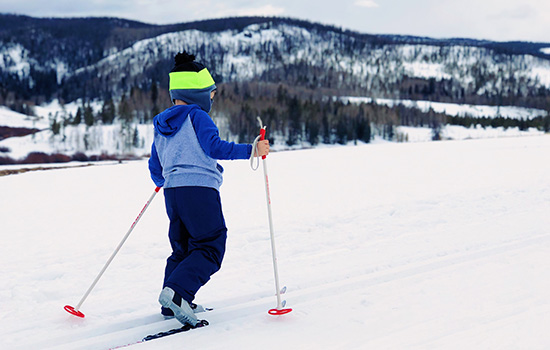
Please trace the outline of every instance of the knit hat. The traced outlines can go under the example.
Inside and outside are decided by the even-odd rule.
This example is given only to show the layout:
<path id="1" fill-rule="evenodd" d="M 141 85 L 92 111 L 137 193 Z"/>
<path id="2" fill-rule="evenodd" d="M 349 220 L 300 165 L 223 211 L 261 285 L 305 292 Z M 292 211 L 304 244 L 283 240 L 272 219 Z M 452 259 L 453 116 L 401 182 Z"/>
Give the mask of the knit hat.
<path id="1" fill-rule="evenodd" d="M 214 80 L 205 66 L 199 62 L 195 62 L 195 55 L 190 55 L 186 51 L 179 53 L 175 56 L 175 65 L 169 75 L 169 90 L 172 101 L 178 99 L 190 104 L 195 104 L 209 114 L 212 104 L 211 93 L 216 87 Z"/>

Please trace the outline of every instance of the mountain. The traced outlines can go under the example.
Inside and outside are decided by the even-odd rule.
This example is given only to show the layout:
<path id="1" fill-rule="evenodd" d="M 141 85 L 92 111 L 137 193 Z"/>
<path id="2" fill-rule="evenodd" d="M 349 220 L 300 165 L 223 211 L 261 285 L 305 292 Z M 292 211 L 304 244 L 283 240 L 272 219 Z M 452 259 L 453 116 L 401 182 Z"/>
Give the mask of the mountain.
<path id="1" fill-rule="evenodd" d="M 48 152 L 91 152 L 146 153 L 150 143 L 149 123 L 153 116 L 171 104 L 167 90 L 168 76 L 176 53 L 187 49 L 209 68 L 219 88 L 212 114 L 225 138 L 246 143 L 256 136 L 258 127 L 256 117 L 261 116 L 270 131 L 270 136 L 289 146 L 295 146 L 370 141 L 375 135 L 390 140 L 408 140 L 412 134 L 404 135 L 395 128 L 399 126 L 428 128 L 423 137 L 437 140 L 448 137 L 446 125 L 516 128 L 522 132 L 534 127 L 540 132 L 550 131 L 550 43 L 498 42 L 462 38 L 440 39 L 399 35 L 372 35 L 291 18 L 269 17 L 243 17 L 216 19 L 168 25 L 155 25 L 117 18 L 41 18 L 4 14 L 0 18 L 0 105 L 28 115 L 38 115 L 50 128 L 32 140 L 49 143 Z M 3 142 L 1 150 L 11 150 L 6 163 L 25 156 L 16 148 L 31 152 L 25 140 Z M 37 128 L 17 129 L 4 125 L 0 137 L 35 133 Z M 44 109 L 44 105 L 57 105 L 57 110 Z"/>
<path id="2" fill-rule="evenodd" d="M 467 39 L 437 39 L 407 36 L 364 34 L 295 19 L 271 17 L 245 17 L 218 19 L 168 25 L 154 25 L 115 18 L 37 18 L 13 15 L 0 15 L 0 73 L 3 95 L 13 91 L 16 97 L 38 103 L 58 97 L 71 101 L 81 98 L 89 99 L 119 96 L 134 87 L 146 88 L 155 82 L 162 87 L 167 85 L 167 72 L 171 69 L 174 53 L 184 49 L 193 52 L 212 71 L 217 82 L 236 82 L 249 81 L 286 84 L 311 89 L 326 89 L 335 94 L 396 98 L 428 98 L 432 100 L 492 104 L 510 104 L 541 108 L 546 106 L 550 84 L 550 66 L 549 43 L 509 42 L 496 42 Z"/>

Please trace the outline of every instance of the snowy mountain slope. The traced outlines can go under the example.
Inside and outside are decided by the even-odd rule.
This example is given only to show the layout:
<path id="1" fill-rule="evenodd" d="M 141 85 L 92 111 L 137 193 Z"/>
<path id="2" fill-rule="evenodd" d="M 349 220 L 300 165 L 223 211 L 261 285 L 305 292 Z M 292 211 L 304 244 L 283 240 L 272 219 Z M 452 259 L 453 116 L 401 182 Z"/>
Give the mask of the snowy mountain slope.
<path id="1" fill-rule="evenodd" d="M 222 269 L 200 292 L 196 301 L 216 308 L 203 316 L 212 323 L 206 328 L 134 346 L 145 349 L 187 348 L 302 349 L 426 349 L 544 349 L 550 346 L 548 331 L 550 308 L 547 297 L 550 242 L 548 208 L 550 168 L 546 159 L 550 136 L 537 137 L 399 144 L 389 143 L 274 153 L 268 157 L 270 181 L 281 281 L 290 288 L 285 297 L 294 311 L 283 317 L 268 316 L 267 310 L 275 306 L 275 300 L 262 175 L 251 171 L 246 162 L 223 162 L 226 173 L 221 195 L 229 231 L 228 250 Z M 121 164 L 48 171 L 0 177 L 1 263 L 8 268 L 0 270 L 0 330 L 2 349 L 106 349 L 135 341 L 147 334 L 175 326 L 175 322 L 160 319 L 156 299 L 160 290 L 164 260 L 168 254 L 167 221 L 161 193 L 153 202 L 134 232 L 83 306 L 86 319 L 76 319 L 63 311 L 63 304 L 76 304 L 154 189 L 144 161 Z"/>
<path id="2" fill-rule="evenodd" d="M 151 70 L 160 62 L 170 62 L 174 54 L 184 48 L 199 55 L 222 81 L 243 81 L 255 79 L 272 80 L 276 77 L 285 78 L 285 71 L 292 67 L 313 80 L 324 82 L 329 78 L 327 70 L 331 70 L 331 74 L 341 74 L 340 82 L 334 82 L 337 86 L 377 92 L 391 93 L 397 83 L 406 78 L 437 79 L 455 80 L 461 88 L 481 94 L 509 89 L 505 94 L 518 94 L 528 86 L 550 88 L 550 60 L 529 55 L 519 55 L 509 56 L 495 53 L 488 48 L 458 45 L 441 46 L 437 45 L 418 45 L 389 43 L 382 45 L 360 40 L 352 35 L 330 31 L 321 32 L 313 31 L 295 25 L 263 23 L 250 25 L 243 30 L 228 30 L 220 32 L 204 32 L 196 30 L 189 30 L 164 34 L 153 38 L 136 42 L 133 46 L 111 55 L 98 62 L 74 72 L 75 79 L 81 80 L 85 77 L 97 77 L 104 89 L 109 86 L 122 88 L 123 84 L 129 80 L 143 81 L 146 72 Z"/>
<path id="3" fill-rule="evenodd" d="M 30 76 L 30 64 L 36 62 L 28 60 L 29 51 L 19 44 L 7 43 L 4 45 L 2 45 L 2 49 L 0 52 L 0 69 L 1 69 L 9 73 L 15 74 L 21 79 Z"/>
<path id="4" fill-rule="evenodd" d="M 37 117 L 32 117 L 21 114 L 11 110 L 3 106 L 0 106 L 0 126 L 32 128 L 43 129 L 49 128 L 49 123 L 45 118 Z"/>
<path id="5" fill-rule="evenodd" d="M 0 14 L 0 21 L 6 28 L 0 35 L 0 78 L 2 85 L 0 104 L 30 114 L 37 113 L 44 128 L 51 126 L 56 135 L 49 131 L 21 138 L 2 141 L 2 156 L 20 160 L 32 151 L 94 154 L 148 154 L 152 131 L 148 126 L 136 125 L 149 119 L 167 104 L 168 67 L 172 67 L 174 53 L 185 49 L 194 52 L 209 68 L 218 83 L 241 100 L 235 105 L 230 97 L 217 111 L 229 130 L 224 135 L 237 138 L 234 121 L 244 116 L 250 107 L 257 114 L 271 114 L 276 91 L 298 99 L 301 104 L 346 96 L 370 96 L 344 98 L 354 102 L 371 100 L 392 107 L 403 105 L 425 111 L 445 111 L 448 115 L 500 116 L 528 119 L 547 114 L 550 91 L 550 58 L 544 51 L 548 45 L 541 43 L 500 43 L 462 39 L 438 39 L 361 34 L 319 24 L 285 18 L 259 18 L 249 17 L 213 20 L 159 26 L 112 18 L 80 19 L 42 19 Z M 388 115 L 376 112 L 364 118 L 376 120 L 375 133 L 399 125 L 426 125 L 430 116 L 419 116 L 413 124 L 408 116 L 403 123 L 397 107 Z M 280 145 L 296 143 L 287 125 L 292 105 L 281 101 L 278 94 L 276 109 L 281 136 Z M 93 118 L 88 112 L 88 127 L 69 125 L 78 122 L 75 116 L 78 106 L 83 111 L 88 103 L 96 104 Z M 295 129 L 303 133 L 325 125 L 316 120 L 307 127 L 308 111 L 304 110 Z M 337 130 L 343 114 L 358 115 L 354 110 L 331 116 L 325 135 Z M 430 140 L 424 129 L 413 137 L 410 128 L 399 126 L 398 133 L 410 135 L 401 139 Z M 459 138 L 479 137 L 481 130 L 461 130 Z M 351 120 L 343 120 L 350 136 L 354 133 Z M 507 135 L 524 135 L 524 131 L 506 130 Z M 58 104 L 61 99 L 65 105 L 54 110 L 45 106 Z M 489 135 L 501 135 L 503 131 L 490 129 Z M 457 127 L 444 137 L 455 138 Z M 106 127 L 97 126 L 100 119 L 107 124 L 115 123 Z M 304 136 L 314 145 L 319 138 Z M 536 127 L 546 130 L 548 124 L 537 123 Z M 6 126 L 6 118 L 0 117 L 0 126 Z M 332 142 L 337 138 L 332 135 L 323 138 Z M 314 119 L 321 119 L 319 113 L 312 111 Z M 8 130 L 2 134 L 12 136 L 16 133 Z M 105 106 L 105 114 L 97 113 Z M 518 126 L 523 130 L 532 125 Z"/>
<path id="6" fill-rule="evenodd" d="M 171 66 L 174 54 L 184 48 L 193 52 L 213 71 L 216 81 L 227 82 L 252 80 L 275 83 L 283 82 L 312 89 L 327 88 L 349 94 L 396 98 L 411 97 L 408 89 L 418 84 L 421 89 L 432 79 L 440 85 L 430 92 L 432 99 L 466 98 L 473 100 L 480 96 L 496 104 L 499 97 L 532 99 L 527 105 L 540 104 L 535 95 L 550 88 L 550 62 L 543 43 L 503 43 L 462 39 L 438 39 L 361 34 L 315 23 L 286 18 L 260 18 L 248 17 L 212 20 L 166 26 L 158 26 L 116 19 L 52 19 L 47 23 L 39 19 L 25 18 L 33 35 L 25 36 L 20 33 L 25 26 L 24 21 L 1 15 L 8 29 L 0 37 L 0 75 L 6 82 L 8 89 L 29 99 L 43 96 L 48 102 L 53 97 L 61 97 L 68 102 L 81 98 L 89 99 L 119 96 L 134 87 L 150 86 L 152 82 L 160 82 L 161 86 L 167 86 L 166 66 Z M 63 36 L 57 40 L 54 33 Z"/>

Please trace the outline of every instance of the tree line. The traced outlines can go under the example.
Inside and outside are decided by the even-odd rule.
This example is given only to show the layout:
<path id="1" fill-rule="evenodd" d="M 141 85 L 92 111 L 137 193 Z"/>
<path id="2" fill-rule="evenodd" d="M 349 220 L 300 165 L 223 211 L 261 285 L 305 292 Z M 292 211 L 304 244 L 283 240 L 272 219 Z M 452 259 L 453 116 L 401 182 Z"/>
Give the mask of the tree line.
<path id="1" fill-rule="evenodd" d="M 212 118 L 218 123 L 222 137 L 240 142 L 249 142 L 255 138 L 258 132 L 257 116 L 261 117 L 271 136 L 277 138 L 289 146 L 297 146 L 325 144 L 345 144 L 351 141 L 368 143 L 375 135 L 390 140 L 397 139 L 393 129 L 398 126 L 428 127 L 434 129 L 434 139 L 438 139 L 439 131 L 444 124 L 459 125 L 467 127 L 478 125 L 485 127 L 518 127 L 521 131 L 533 127 L 546 132 L 550 132 L 550 115 L 529 119 L 518 119 L 503 117 L 495 117 L 451 116 L 431 110 L 426 111 L 401 105 L 390 107 L 373 103 L 345 103 L 337 96 L 331 97 L 332 90 L 312 89 L 292 85 L 260 82 L 234 82 L 217 84 L 218 89 L 211 114 Z M 52 131 L 57 134 L 61 126 L 83 124 L 90 126 L 100 123 L 106 125 L 117 122 L 129 128 L 134 124 L 143 124 L 150 123 L 155 115 L 172 105 L 167 90 L 154 83 L 147 88 L 133 87 L 117 101 L 110 97 L 103 101 L 100 109 L 95 114 L 89 103 L 83 103 L 74 116 L 52 121 Z"/>
<path id="2" fill-rule="evenodd" d="M 330 95 L 331 90 L 313 89 L 282 84 L 254 82 L 217 83 L 218 88 L 211 115 L 219 127 L 222 138 L 247 144 L 257 136 L 259 127 L 257 117 L 261 117 L 271 139 L 292 147 L 306 147 L 321 144 L 345 144 L 349 142 L 370 142 L 374 136 L 394 141 L 404 141 L 403 135 L 396 133 L 395 126 L 427 127 L 432 129 L 433 140 L 439 140 L 442 126 L 448 124 L 469 127 L 477 125 L 484 127 L 518 127 L 521 131 L 532 127 L 550 133 L 550 114 L 529 119 L 517 119 L 499 116 L 495 117 L 451 116 L 431 110 L 425 111 L 400 105 L 391 107 L 374 103 L 345 103 L 339 97 Z M 83 101 L 74 114 L 64 112 L 51 117 L 51 130 L 54 135 L 62 135 L 66 127 L 81 125 L 87 126 L 121 124 L 121 136 L 126 150 L 141 146 L 136 124 L 150 124 L 154 116 L 172 105 L 167 89 L 153 83 L 148 88 L 135 87 L 118 99 L 107 96 L 98 107 L 97 102 Z M 35 153 L 22 160 L 13 160 L 6 156 L 0 157 L 0 164 L 14 164 L 18 162 L 58 162 L 72 160 L 96 160 L 117 158 L 112 155 L 102 155 L 90 158 L 81 153 L 72 156 L 52 155 Z M 32 113 L 32 107 L 27 112 Z"/>

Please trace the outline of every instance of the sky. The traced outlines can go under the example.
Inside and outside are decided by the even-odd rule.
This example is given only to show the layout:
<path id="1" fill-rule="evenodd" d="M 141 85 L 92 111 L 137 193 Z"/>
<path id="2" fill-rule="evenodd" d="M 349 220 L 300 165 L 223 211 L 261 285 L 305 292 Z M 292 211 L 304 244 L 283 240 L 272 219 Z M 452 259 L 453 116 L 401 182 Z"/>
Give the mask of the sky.
<path id="1" fill-rule="evenodd" d="M 46 1 L 30 0 L 1 0 L 0 5 L 0 12 L 22 14 L 39 17 L 64 17 L 101 16 L 118 17 L 156 24 L 178 23 L 206 19 L 249 15 L 290 17 L 312 21 L 370 34 L 395 34 L 434 37 L 435 38 L 466 38 L 502 41 L 521 41 L 550 42 L 550 1 L 546 0 L 338 0 L 226 0 L 222 1 L 206 0 L 187 1 L 183 0 L 50 0 Z"/>

